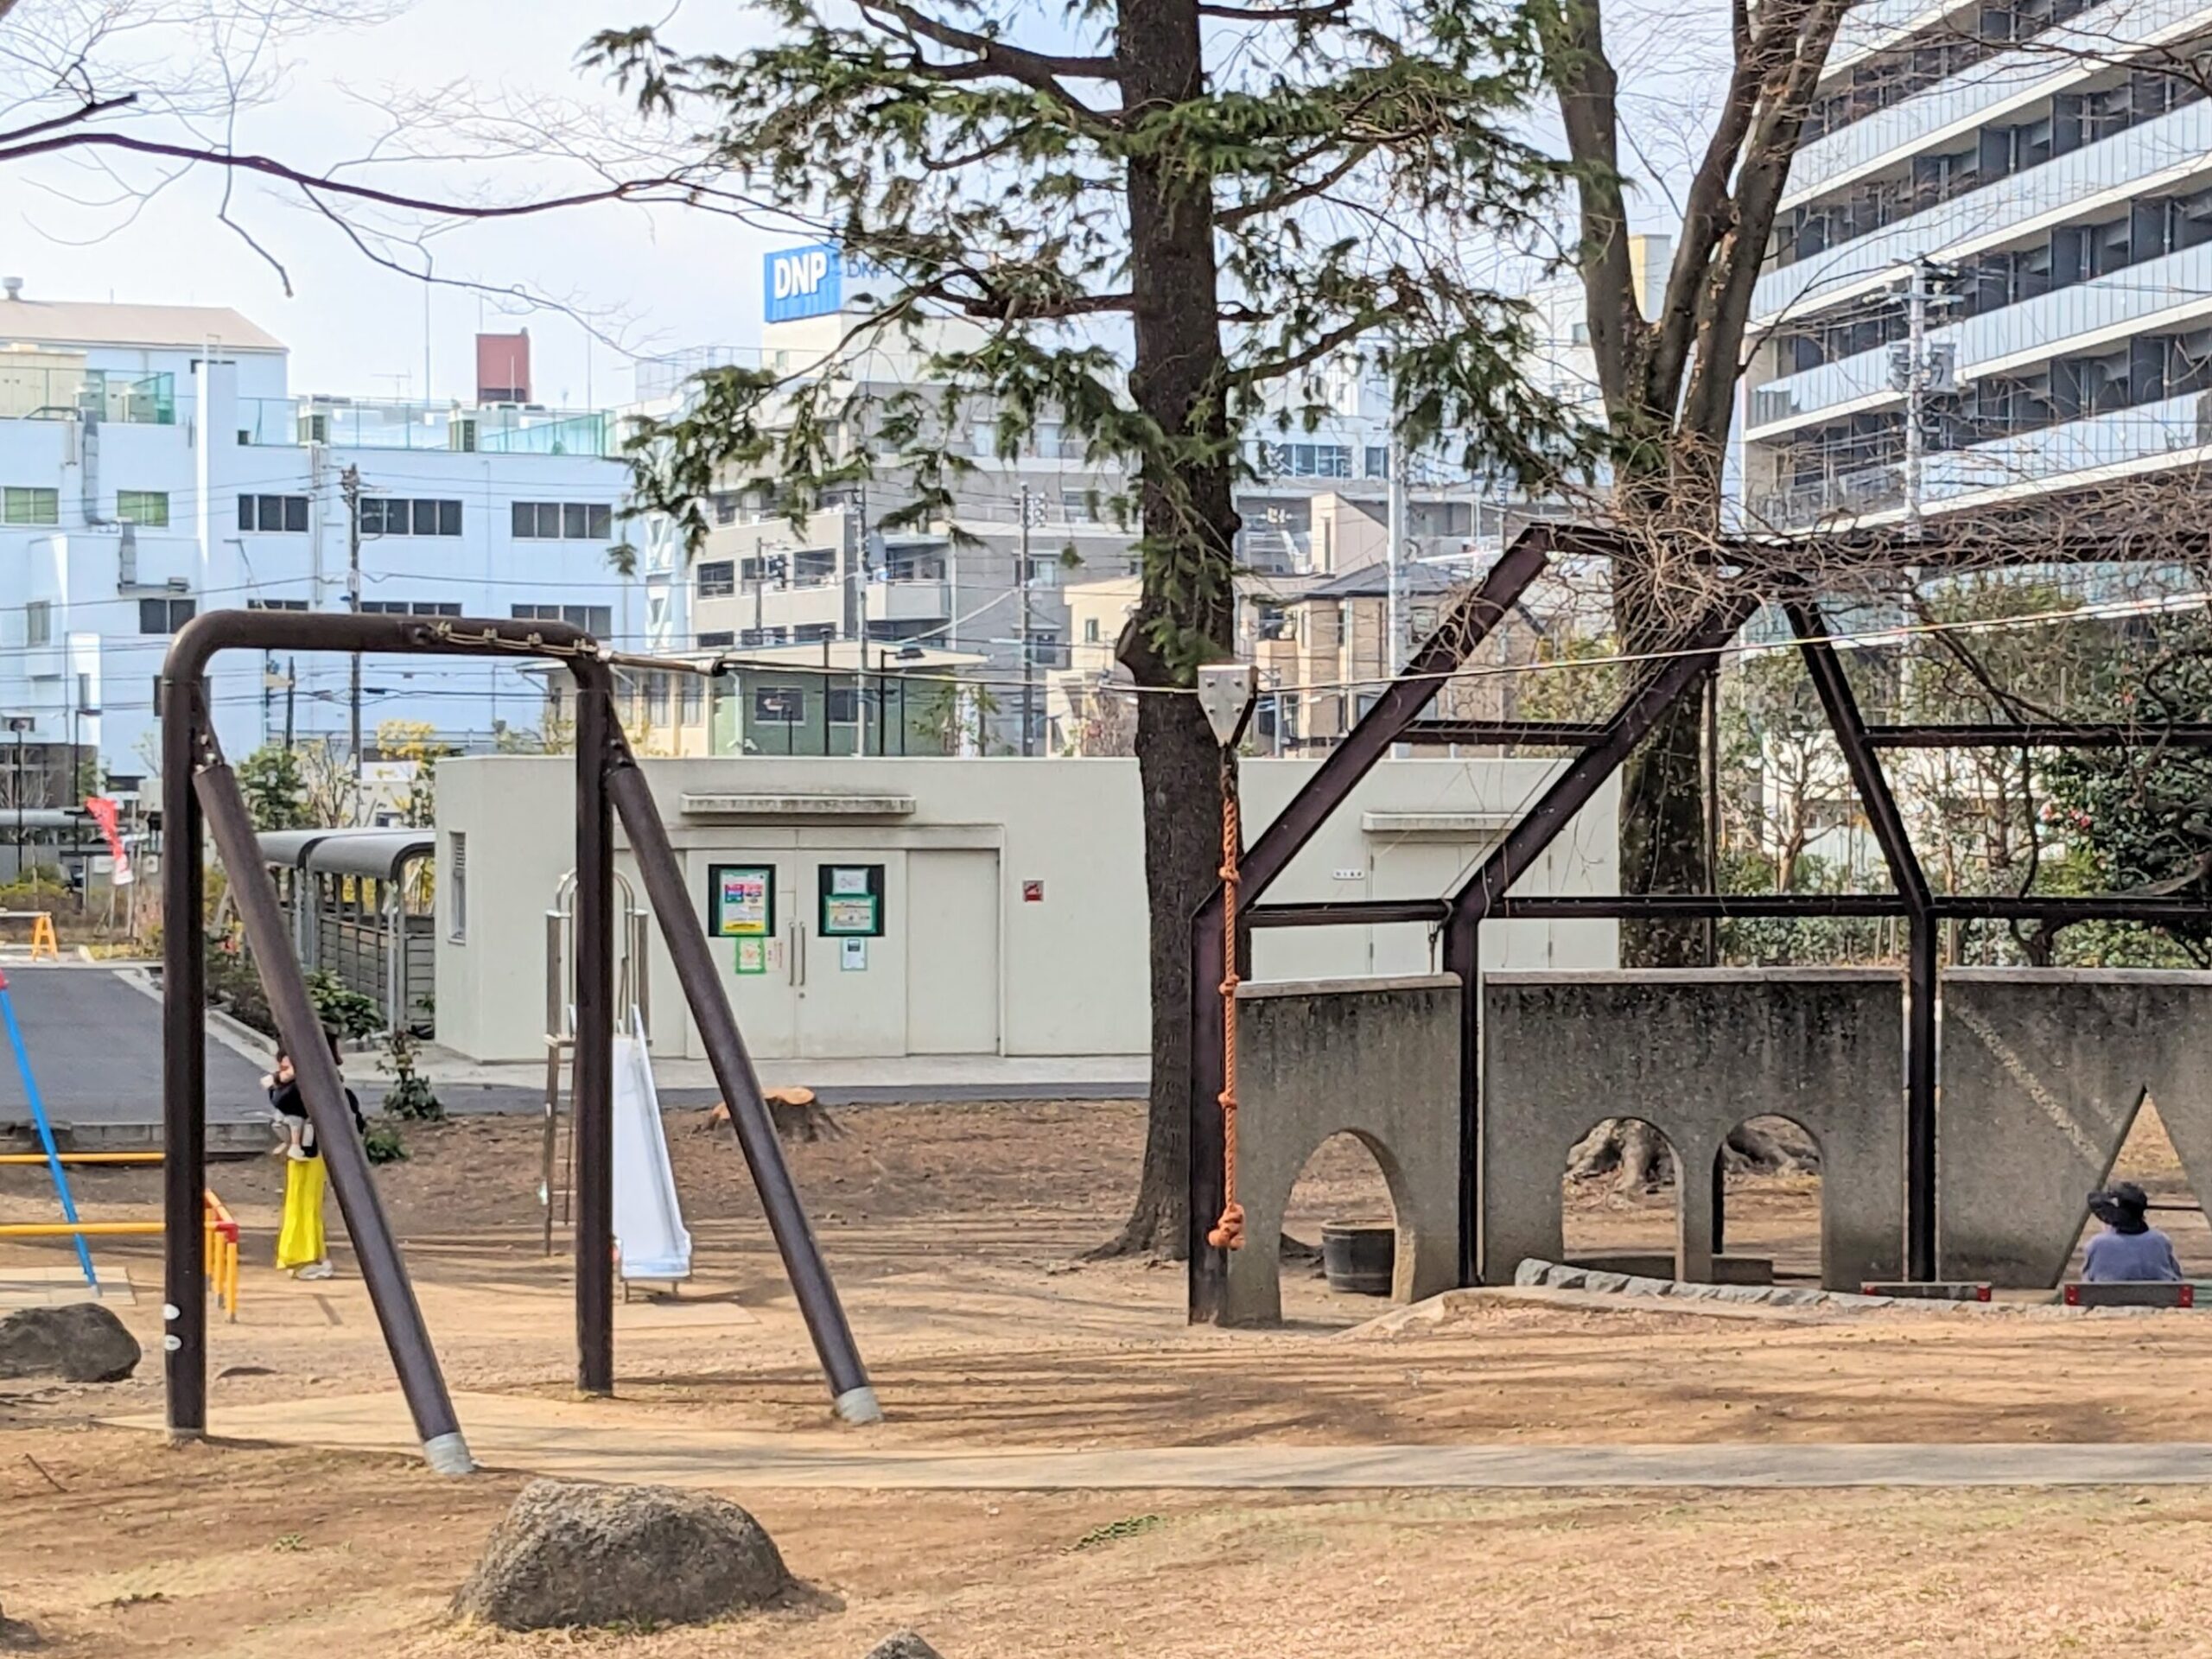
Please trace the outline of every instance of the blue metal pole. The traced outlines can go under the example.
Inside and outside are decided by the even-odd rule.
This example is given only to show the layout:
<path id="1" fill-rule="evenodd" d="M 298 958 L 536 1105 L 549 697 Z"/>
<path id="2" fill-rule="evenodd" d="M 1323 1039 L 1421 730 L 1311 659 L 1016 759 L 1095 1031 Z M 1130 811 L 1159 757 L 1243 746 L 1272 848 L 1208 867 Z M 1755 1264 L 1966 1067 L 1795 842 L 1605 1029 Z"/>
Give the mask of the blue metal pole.
<path id="1" fill-rule="evenodd" d="M 3 1017 L 8 1037 L 22 1080 L 35 1126 L 56 1187 L 65 1219 L 73 1225 L 79 1222 L 79 1216 L 12 1005 L 4 975 L 0 975 L 0 1017 Z M 99 1290 L 99 1283 L 85 1236 L 77 1233 L 73 1239 L 87 1287 Z"/>

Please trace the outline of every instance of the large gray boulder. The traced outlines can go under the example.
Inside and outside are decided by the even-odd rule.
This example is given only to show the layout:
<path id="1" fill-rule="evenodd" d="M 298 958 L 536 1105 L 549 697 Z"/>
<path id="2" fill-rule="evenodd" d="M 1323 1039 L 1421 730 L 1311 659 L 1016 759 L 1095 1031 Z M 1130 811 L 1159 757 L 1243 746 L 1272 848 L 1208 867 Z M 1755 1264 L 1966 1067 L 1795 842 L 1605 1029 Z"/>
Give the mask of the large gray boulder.
<path id="1" fill-rule="evenodd" d="M 93 1302 L 24 1308 L 0 1318 L 0 1379 L 55 1375 L 69 1382 L 118 1382 L 130 1376 L 142 1355 L 139 1344 L 112 1312 Z"/>
<path id="2" fill-rule="evenodd" d="M 531 1482 L 490 1535 L 478 1565 L 455 1597 L 454 1611 L 514 1631 L 561 1627 L 699 1623 L 772 1602 L 790 1586 L 790 1576 L 769 1535 L 741 1508 L 720 1497 L 657 1486 L 622 1486 L 541 1479 Z"/>

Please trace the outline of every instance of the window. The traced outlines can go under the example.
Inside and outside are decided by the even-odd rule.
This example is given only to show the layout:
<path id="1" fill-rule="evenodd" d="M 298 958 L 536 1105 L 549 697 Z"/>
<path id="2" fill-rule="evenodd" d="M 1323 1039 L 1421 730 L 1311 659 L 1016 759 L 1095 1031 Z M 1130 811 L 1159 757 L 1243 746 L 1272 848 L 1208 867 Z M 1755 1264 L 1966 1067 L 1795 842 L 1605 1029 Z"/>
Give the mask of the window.
<path id="1" fill-rule="evenodd" d="M 678 724 L 687 727 L 698 724 L 702 717 L 704 703 L 704 683 L 698 676 L 686 674 L 679 681 L 678 706 Z"/>
<path id="2" fill-rule="evenodd" d="M 366 496 L 359 501 L 359 523 L 362 534 L 372 536 L 460 537 L 462 533 L 462 504 L 459 499 L 378 498 Z"/>
<path id="3" fill-rule="evenodd" d="M 734 592 L 734 566 L 733 561 L 723 560 L 700 563 L 696 570 L 698 595 L 701 599 L 732 596 Z"/>
<path id="4" fill-rule="evenodd" d="M 646 719 L 651 723 L 666 724 L 670 713 L 670 693 L 669 677 L 664 673 L 653 673 L 646 676 L 645 696 Z"/>
<path id="5" fill-rule="evenodd" d="M 1100 620 L 1095 617 L 1085 618 L 1084 624 L 1084 642 L 1088 645 L 1100 644 L 1101 637 Z"/>
<path id="6" fill-rule="evenodd" d="M 857 692 L 853 687 L 831 687 L 825 691 L 826 718 L 833 724 L 856 724 L 859 718 Z"/>
<path id="7" fill-rule="evenodd" d="M 702 650 L 729 648 L 735 645 L 734 631 L 722 630 L 701 632 L 696 636 L 696 647 Z"/>
<path id="8" fill-rule="evenodd" d="M 727 525 L 736 522 L 740 509 L 740 496 L 731 493 L 716 494 L 713 499 L 716 524 Z"/>
<path id="9" fill-rule="evenodd" d="M 1370 445 L 1365 447 L 1364 454 L 1365 476 L 1371 479 L 1386 479 L 1389 476 L 1389 452 L 1388 446 Z"/>
<path id="10" fill-rule="evenodd" d="M 805 693 L 802 688 L 788 686 L 763 686 L 756 688 L 753 693 L 753 721 L 757 724 L 796 724 L 804 721 Z"/>
<path id="11" fill-rule="evenodd" d="M 310 601 L 303 599 L 255 599 L 247 601 L 247 609 L 251 610 L 296 613 L 306 613 L 311 609 Z"/>
<path id="12" fill-rule="evenodd" d="M 1062 490 L 1061 494 L 1062 518 L 1068 522 L 1083 522 L 1090 520 L 1092 516 L 1090 492 L 1078 490 Z"/>
<path id="13" fill-rule="evenodd" d="M 239 530 L 265 533 L 305 533 L 309 528 L 308 498 L 303 495 L 241 495 L 238 498 Z"/>
<path id="14" fill-rule="evenodd" d="M 121 521 L 148 527 L 167 527 L 169 524 L 169 499 L 167 492 L 118 490 L 117 499 L 117 517 Z"/>
<path id="15" fill-rule="evenodd" d="M 9 525 L 48 525 L 60 524 L 59 488 L 7 486 L 0 492 L 0 522 Z"/>
<path id="16" fill-rule="evenodd" d="M 362 613 L 369 614 L 457 618 L 462 614 L 461 606 L 457 602 L 389 601 L 362 601 L 360 610 Z"/>
<path id="17" fill-rule="evenodd" d="M 1260 471 L 1285 476 L 1348 478 L 1351 476 L 1350 445 L 1298 443 L 1260 443 Z"/>
<path id="18" fill-rule="evenodd" d="M 26 644 L 35 646 L 51 644 L 52 631 L 51 602 L 35 600 L 26 606 Z"/>
<path id="19" fill-rule="evenodd" d="M 612 632 L 612 607 L 549 604 L 521 604 L 511 606 L 511 619 L 515 620 L 561 621 L 568 623 L 599 638 L 604 638 Z"/>
<path id="20" fill-rule="evenodd" d="M 143 635 L 172 635 L 195 614 L 195 601 L 189 598 L 149 598 L 139 601 L 139 632 Z"/>
<path id="21" fill-rule="evenodd" d="M 1058 587 L 1062 566 L 1058 555 L 1033 556 L 1027 560 L 1027 582 L 1032 587 Z"/>
<path id="22" fill-rule="evenodd" d="M 517 502 L 512 503 L 512 533 L 517 539 L 608 539 L 612 534 L 612 506 L 607 504 Z"/>
<path id="23" fill-rule="evenodd" d="M 449 834 L 449 855 L 447 871 L 449 895 L 448 938 L 454 944 L 465 942 L 467 935 L 467 856 L 465 832 L 454 831 Z"/>

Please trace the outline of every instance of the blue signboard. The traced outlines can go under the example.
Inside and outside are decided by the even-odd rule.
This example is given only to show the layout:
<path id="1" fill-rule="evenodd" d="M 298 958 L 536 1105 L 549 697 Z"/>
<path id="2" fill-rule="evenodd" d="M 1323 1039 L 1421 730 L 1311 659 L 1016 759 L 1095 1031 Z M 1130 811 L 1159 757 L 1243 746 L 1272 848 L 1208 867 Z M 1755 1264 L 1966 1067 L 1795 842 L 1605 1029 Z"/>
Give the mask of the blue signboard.
<path id="1" fill-rule="evenodd" d="M 841 252 L 836 244 L 824 243 L 770 252 L 764 257 L 764 321 L 772 323 L 832 315 L 842 308 L 846 278 L 860 280 L 873 272 L 863 261 Z"/>

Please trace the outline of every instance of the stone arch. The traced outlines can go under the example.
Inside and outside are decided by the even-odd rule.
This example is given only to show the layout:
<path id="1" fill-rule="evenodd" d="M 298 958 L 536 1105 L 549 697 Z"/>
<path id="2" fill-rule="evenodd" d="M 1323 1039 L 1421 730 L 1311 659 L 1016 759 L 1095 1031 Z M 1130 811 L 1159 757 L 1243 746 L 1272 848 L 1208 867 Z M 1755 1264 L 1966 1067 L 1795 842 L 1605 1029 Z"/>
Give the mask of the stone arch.
<path id="1" fill-rule="evenodd" d="M 1648 1116 L 1621 1114 L 1594 1118 L 1554 1150 L 1551 1162 L 1554 1226 L 1549 1259 L 1647 1276 L 1675 1278 L 1682 1274 L 1683 1218 L 1688 1200 L 1686 1158 L 1665 1128 Z M 1608 1138 L 1607 1147 L 1624 1155 L 1624 1162 L 1575 1173 L 1576 1151 L 1608 1122 L 1621 1125 L 1621 1135 Z M 1672 1214 L 1666 1214 L 1662 1205 L 1639 1202 L 1639 1175 L 1629 1165 L 1643 1162 L 1647 1148 L 1655 1165 L 1662 1156 L 1668 1169 L 1660 1188 L 1673 1192 Z"/>
<path id="2" fill-rule="evenodd" d="M 1730 1127 L 1713 1152 L 1711 1171 L 1711 1243 L 1716 1262 L 1716 1278 L 1726 1283 L 1745 1277 L 1756 1280 L 1808 1279 L 1827 1286 L 1836 1260 L 1830 1248 L 1826 1145 L 1820 1128 L 1788 1112 L 1759 1112 Z M 1731 1144 L 1747 1128 L 1788 1150 L 1787 1129 L 1810 1143 L 1813 1154 L 1811 1177 L 1817 1184 L 1814 1194 L 1813 1257 L 1809 1262 L 1776 1242 L 1788 1239 L 1786 1216 L 1781 1229 L 1726 1216 Z M 1721 1256 L 1764 1256 L 1771 1271 L 1768 1274 L 1747 1271 L 1742 1264 L 1720 1262 Z M 1788 1171 L 1777 1170 L 1770 1176 L 1752 1176 L 1751 1179 L 1791 1179 Z M 1738 1192 L 1748 1192 L 1751 1184 L 1739 1172 Z"/>

